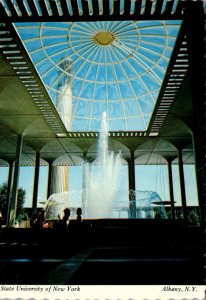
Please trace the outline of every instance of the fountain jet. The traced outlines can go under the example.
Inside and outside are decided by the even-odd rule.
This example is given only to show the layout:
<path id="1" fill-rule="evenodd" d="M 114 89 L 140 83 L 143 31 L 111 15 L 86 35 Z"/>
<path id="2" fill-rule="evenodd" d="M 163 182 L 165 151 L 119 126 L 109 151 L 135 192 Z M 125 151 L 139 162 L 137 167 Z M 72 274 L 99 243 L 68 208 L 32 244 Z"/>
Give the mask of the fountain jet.
<path id="1" fill-rule="evenodd" d="M 119 152 L 116 156 L 113 152 L 109 151 L 108 140 L 108 129 L 107 116 L 105 111 L 102 116 L 102 121 L 101 125 L 100 136 L 98 144 L 97 158 L 90 164 L 86 161 L 84 166 L 85 178 L 85 187 L 83 201 L 83 209 L 85 212 L 86 218 L 111 218 L 114 205 L 118 192 L 120 185 L 120 178 L 121 156 Z"/>

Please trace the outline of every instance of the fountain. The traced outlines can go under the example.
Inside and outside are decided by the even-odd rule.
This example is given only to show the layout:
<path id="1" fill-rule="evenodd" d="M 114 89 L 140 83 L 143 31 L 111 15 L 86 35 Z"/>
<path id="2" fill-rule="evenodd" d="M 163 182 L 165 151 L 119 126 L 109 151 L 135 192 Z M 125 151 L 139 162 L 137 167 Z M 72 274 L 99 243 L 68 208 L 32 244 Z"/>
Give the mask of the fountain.
<path id="1" fill-rule="evenodd" d="M 97 158 L 90 165 L 87 161 L 84 165 L 84 175 L 85 181 L 84 185 L 83 211 L 85 212 L 86 218 L 111 218 L 114 204 L 120 185 L 120 177 L 121 157 L 120 153 L 116 155 L 108 150 L 108 129 L 106 112 L 103 112 L 102 119 L 100 135 L 98 146 Z"/>
<path id="2" fill-rule="evenodd" d="M 102 116 L 100 135 L 98 145 L 97 158 L 92 163 L 86 162 L 83 163 L 83 189 L 71 191 L 73 190 L 52 194 L 47 201 L 46 206 L 46 219 L 57 219 L 65 207 L 70 207 L 72 213 L 75 218 L 75 211 L 77 207 L 81 206 L 83 211 L 83 218 L 88 219 L 115 218 L 115 209 L 120 211 L 122 209 L 128 212 L 129 208 L 129 202 L 123 204 L 122 199 L 129 199 L 129 194 L 133 192 L 137 209 L 136 218 L 145 218 L 147 219 L 154 218 L 153 202 L 158 200 L 161 203 L 161 198 L 156 192 L 148 191 L 129 191 L 121 190 L 121 174 L 122 158 L 120 153 L 116 154 L 109 150 L 108 141 L 108 131 L 107 116 L 105 111 Z M 163 218 L 168 218 L 164 207 L 161 204 L 157 209 L 162 219 Z M 78 198 L 82 198 L 82 204 L 78 203 Z"/>

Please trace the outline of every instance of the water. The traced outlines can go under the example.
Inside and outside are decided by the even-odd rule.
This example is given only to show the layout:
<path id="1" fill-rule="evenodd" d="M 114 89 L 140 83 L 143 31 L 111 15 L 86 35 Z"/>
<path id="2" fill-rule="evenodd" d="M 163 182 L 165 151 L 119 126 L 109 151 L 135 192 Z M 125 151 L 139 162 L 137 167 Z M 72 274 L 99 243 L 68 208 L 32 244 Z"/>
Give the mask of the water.
<path id="1" fill-rule="evenodd" d="M 46 212 L 46 219 L 57 219 L 58 215 L 62 216 L 63 209 L 67 207 L 71 208 L 71 218 L 75 217 L 75 211 L 77 207 L 82 207 L 83 213 L 83 218 L 95 219 L 106 218 L 120 218 L 121 212 L 128 213 L 129 209 L 129 193 L 133 194 L 137 209 L 136 214 L 136 218 L 154 218 L 154 207 L 161 217 L 162 218 L 167 218 L 167 214 L 163 205 L 157 206 L 152 205 L 154 201 L 161 201 L 160 197 L 156 192 L 150 191 L 126 191 L 121 188 L 123 185 L 121 173 L 122 159 L 120 153 L 116 154 L 109 150 L 107 117 L 106 113 L 103 113 L 99 140 L 98 145 L 97 158 L 92 163 L 84 162 L 83 165 L 83 184 L 82 189 L 71 191 L 73 190 L 52 194 L 47 201 Z"/>
<path id="2" fill-rule="evenodd" d="M 115 155 L 114 152 L 109 151 L 108 142 L 108 130 L 107 117 L 105 111 L 102 116 L 102 120 L 101 127 L 100 136 L 98 144 L 98 149 L 97 158 L 90 164 L 86 162 L 83 167 L 84 169 L 83 208 L 86 218 L 112 218 L 112 212 L 117 194 L 120 187 L 120 170 L 122 163 L 120 154 Z"/>

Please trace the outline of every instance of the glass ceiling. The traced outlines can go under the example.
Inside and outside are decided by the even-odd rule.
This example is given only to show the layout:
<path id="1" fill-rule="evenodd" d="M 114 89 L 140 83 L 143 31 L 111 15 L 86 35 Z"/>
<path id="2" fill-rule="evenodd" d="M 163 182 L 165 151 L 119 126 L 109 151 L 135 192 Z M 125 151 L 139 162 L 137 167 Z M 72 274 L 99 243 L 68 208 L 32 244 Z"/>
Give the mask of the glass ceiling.
<path id="1" fill-rule="evenodd" d="M 99 131 L 102 114 L 105 110 L 107 114 L 110 131 L 146 131 L 157 99 L 180 27 L 181 21 L 171 21 L 114 21 L 78 22 L 15 23 L 15 26 L 44 84 L 68 131 Z"/>

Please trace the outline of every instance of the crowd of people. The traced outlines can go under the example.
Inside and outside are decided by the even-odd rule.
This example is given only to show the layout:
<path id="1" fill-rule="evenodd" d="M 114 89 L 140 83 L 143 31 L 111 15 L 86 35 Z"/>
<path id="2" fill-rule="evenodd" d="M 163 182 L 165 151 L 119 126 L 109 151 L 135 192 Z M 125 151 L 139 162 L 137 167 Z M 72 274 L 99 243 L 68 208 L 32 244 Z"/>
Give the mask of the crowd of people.
<path id="1" fill-rule="evenodd" d="M 30 220 L 30 225 L 33 229 L 37 229 L 48 228 L 50 227 L 49 223 L 47 221 L 44 216 L 44 210 L 42 209 L 38 211 L 37 212 Z M 62 218 L 58 215 L 58 221 L 57 219 L 53 226 L 54 228 L 63 230 L 68 228 L 70 223 L 70 210 L 69 208 L 65 208 L 63 212 L 64 212 L 64 214 Z M 76 213 L 76 219 L 75 221 L 77 226 L 80 226 L 82 222 L 82 210 L 81 208 L 77 208 Z"/>

